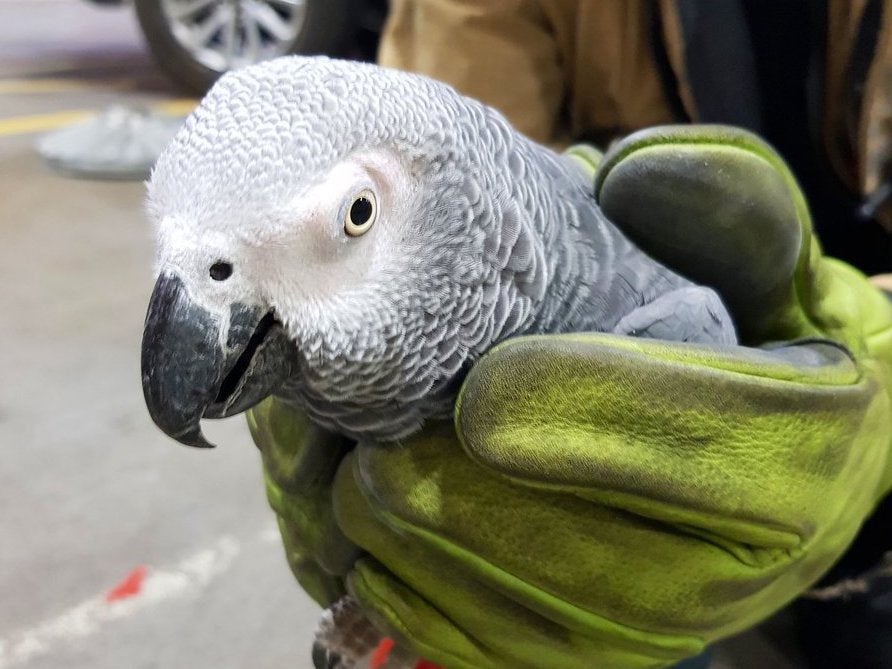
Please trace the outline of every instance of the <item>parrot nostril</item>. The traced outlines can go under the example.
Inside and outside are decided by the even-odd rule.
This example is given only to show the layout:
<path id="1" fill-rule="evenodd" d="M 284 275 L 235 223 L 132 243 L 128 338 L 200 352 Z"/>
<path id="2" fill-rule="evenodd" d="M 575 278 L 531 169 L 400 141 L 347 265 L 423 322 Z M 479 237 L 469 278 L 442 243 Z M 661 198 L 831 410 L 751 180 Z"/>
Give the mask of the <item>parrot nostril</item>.
<path id="1" fill-rule="evenodd" d="M 223 281 L 229 278 L 233 272 L 233 267 L 231 263 L 220 261 L 218 261 L 211 266 L 209 272 L 212 279 L 216 281 Z"/>

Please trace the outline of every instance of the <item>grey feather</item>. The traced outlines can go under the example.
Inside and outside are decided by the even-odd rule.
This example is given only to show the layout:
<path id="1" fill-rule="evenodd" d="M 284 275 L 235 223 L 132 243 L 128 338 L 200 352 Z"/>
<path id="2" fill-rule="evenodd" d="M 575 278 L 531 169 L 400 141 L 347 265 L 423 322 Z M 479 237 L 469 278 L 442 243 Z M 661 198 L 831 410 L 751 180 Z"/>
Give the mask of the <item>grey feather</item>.
<path id="1" fill-rule="evenodd" d="M 249 305 L 256 313 L 273 310 L 294 347 L 286 368 L 296 370 L 274 394 L 309 414 L 318 424 L 357 439 L 392 440 L 415 432 L 427 419 L 448 417 L 464 371 L 496 343 L 523 334 L 594 331 L 723 344 L 736 341 L 730 316 L 713 290 L 696 286 L 645 255 L 604 218 L 593 199 L 591 185 L 577 165 L 515 132 L 500 114 L 430 79 L 362 64 L 290 56 L 227 74 L 217 83 L 158 161 L 149 186 L 149 211 L 158 228 L 158 272 L 178 276 L 193 303 L 223 320 L 231 304 Z M 323 620 L 314 657 L 320 666 L 348 666 L 370 651 L 378 635 L 355 602 L 345 597 Z M 370 232 L 356 239 L 338 233 L 338 222 L 351 191 L 338 191 L 341 177 L 365 173 L 357 182 L 379 184 L 381 216 Z M 222 258 L 235 269 L 225 284 L 208 279 L 207 267 Z M 335 203 L 327 203 L 319 193 L 334 193 Z"/>
<path id="2" fill-rule="evenodd" d="M 283 228 L 282 213 L 301 189 L 344 158 L 365 151 L 384 150 L 397 156 L 412 186 L 413 219 L 399 231 L 399 251 L 382 257 L 375 273 L 360 284 L 319 297 L 308 288 L 325 270 L 324 264 L 301 285 L 264 286 L 252 297 L 273 307 L 295 343 L 298 371 L 277 394 L 309 412 L 319 424 L 357 438 L 395 439 L 413 432 L 427 419 L 448 416 L 461 374 L 495 343 L 519 334 L 576 331 L 613 331 L 628 314 L 636 312 L 635 333 L 652 337 L 658 330 L 645 327 L 649 305 L 682 288 L 708 293 L 719 321 L 702 328 L 686 326 L 683 339 L 731 342 L 735 336 L 729 316 L 711 290 L 698 288 L 646 256 L 603 217 L 593 199 L 591 185 L 575 164 L 515 132 L 501 114 L 426 78 L 357 63 L 290 56 L 225 75 L 211 91 L 158 162 L 150 184 L 150 211 L 162 229 L 158 265 L 175 267 L 192 261 L 165 239 L 165 221 L 173 221 L 178 235 L 200 239 L 213 235 L 241 248 L 262 247 L 272 228 Z M 691 311 L 686 315 L 699 320 L 705 313 Z"/>

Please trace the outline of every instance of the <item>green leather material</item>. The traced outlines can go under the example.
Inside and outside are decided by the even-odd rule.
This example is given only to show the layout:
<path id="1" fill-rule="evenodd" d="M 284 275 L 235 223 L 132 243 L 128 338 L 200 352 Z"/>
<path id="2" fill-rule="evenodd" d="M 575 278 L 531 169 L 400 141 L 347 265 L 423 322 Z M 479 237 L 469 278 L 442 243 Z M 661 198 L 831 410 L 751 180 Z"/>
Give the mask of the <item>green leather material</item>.
<path id="1" fill-rule="evenodd" d="M 595 178 L 595 194 L 604 213 L 644 250 L 699 283 L 715 287 L 737 320 L 744 343 L 757 345 L 770 340 L 787 340 L 808 335 L 828 336 L 854 348 L 877 335 L 884 337 L 888 348 L 890 308 L 876 291 L 862 291 L 859 273 L 822 256 L 817 241 L 813 238 L 807 205 L 788 167 L 769 145 L 748 131 L 722 126 L 696 125 L 692 126 L 666 126 L 640 131 L 619 142 L 604 156 Z"/>
<path id="2" fill-rule="evenodd" d="M 345 594 L 343 579 L 360 553 L 357 547 L 346 539 L 334 519 L 331 483 L 343 457 L 351 445 L 344 439 L 312 424 L 307 417 L 270 398 L 250 410 L 247 414 L 249 429 L 262 454 L 267 497 L 276 514 L 288 562 L 299 583 L 310 596 L 322 606 L 327 606 Z"/>
<path id="3" fill-rule="evenodd" d="M 664 667 L 770 615 L 811 585 L 844 551 L 873 507 L 892 488 L 892 384 L 892 305 L 857 272 L 820 254 L 801 195 L 782 163 L 752 136 L 720 127 L 665 128 L 631 137 L 606 154 L 595 177 L 599 202 L 640 245 L 689 276 L 708 276 L 727 300 L 750 347 L 708 347 L 589 333 L 525 337 L 507 341 L 483 357 L 469 373 L 457 402 L 454 425 L 437 424 L 398 444 L 349 446 L 307 424 L 306 419 L 270 399 L 251 412 L 251 428 L 264 457 L 270 500 L 280 519 L 289 561 L 302 584 L 323 604 L 347 589 L 361 602 L 375 621 L 423 657 L 451 669 Z"/>

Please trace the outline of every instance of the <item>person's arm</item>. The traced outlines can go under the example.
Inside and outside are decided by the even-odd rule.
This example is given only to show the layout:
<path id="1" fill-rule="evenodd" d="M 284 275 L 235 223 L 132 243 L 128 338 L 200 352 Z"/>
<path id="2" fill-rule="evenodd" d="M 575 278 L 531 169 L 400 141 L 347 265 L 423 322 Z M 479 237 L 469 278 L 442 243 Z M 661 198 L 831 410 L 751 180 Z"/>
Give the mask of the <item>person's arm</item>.
<path id="1" fill-rule="evenodd" d="M 892 274 L 881 274 L 870 277 L 871 283 L 887 293 L 892 295 Z"/>

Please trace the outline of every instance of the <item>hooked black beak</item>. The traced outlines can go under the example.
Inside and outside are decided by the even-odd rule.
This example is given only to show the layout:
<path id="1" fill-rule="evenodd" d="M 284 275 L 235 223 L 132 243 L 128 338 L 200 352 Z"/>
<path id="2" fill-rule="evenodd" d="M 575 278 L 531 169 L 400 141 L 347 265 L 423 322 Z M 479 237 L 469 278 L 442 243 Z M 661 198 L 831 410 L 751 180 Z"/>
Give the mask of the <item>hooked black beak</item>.
<path id="1" fill-rule="evenodd" d="M 200 423 L 201 418 L 222 418 L 246 410 L 273 392 L 291 374 L 291 346 L 281 326 L 269 309 L 237 303 L 231 306 L 227 320 L 204 309 L 192 300 L 180 278 L 171 274 L 161 274 L 158 279 L 149 302 L 142 344 L 142 383 L 146 404 L 153 421 L 169 436 L 186 445 L 198 447 L 214 447 L 202 434 Z M 221 332 L 226 329 L 226 342 L 222 341 Z"/>

